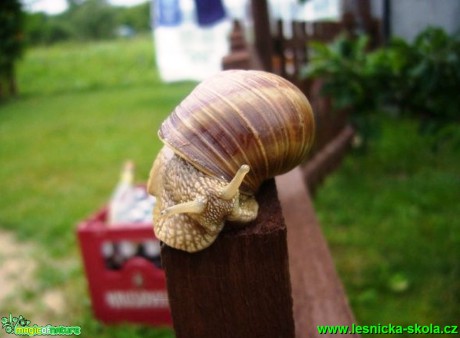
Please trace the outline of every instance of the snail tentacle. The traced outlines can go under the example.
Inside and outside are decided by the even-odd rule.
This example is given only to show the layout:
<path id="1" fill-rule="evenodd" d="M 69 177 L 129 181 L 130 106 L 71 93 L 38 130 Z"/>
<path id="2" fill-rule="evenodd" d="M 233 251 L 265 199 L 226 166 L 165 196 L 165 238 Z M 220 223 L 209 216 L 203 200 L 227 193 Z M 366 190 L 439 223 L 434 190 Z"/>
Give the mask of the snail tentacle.
<path id="1" fill-rule="evenodd" d="M 167 208 L 161 211 L 161 216 L 170 216 L 175 214 L 186 213 L 191 213 L 198 214 L 203 212 L 206 206 L 207 201 L 203 198 L 197 198 L 196 200 L 180 203 Z"/>
<path id="2" fill-rule="evenodd" d="M 228 183 L 228 185 L 223 188 L 220 194 L 220 198 L 224 200 L 230 200 L 234 198 L 238 193 L 245 176 L 250 170 L 250 169 L 249 165 L 243 164 L 239 169 L 232 180 Z"/>

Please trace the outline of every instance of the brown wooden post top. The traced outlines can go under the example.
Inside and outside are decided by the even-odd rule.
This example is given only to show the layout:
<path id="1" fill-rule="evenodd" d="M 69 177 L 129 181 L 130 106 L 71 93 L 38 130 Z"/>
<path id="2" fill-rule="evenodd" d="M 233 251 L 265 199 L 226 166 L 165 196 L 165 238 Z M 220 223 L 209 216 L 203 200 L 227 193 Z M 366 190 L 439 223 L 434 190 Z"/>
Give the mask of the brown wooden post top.
<path id="1" fill-rule="evenodd" d="M 286 229 L 277 195 L 274 180 L 269 180 L 262 186 L 257 196 L 260 207 L 259 215 L 256 220 L 244 228 L 239 227 L 232 229 L 229 225 L 226 232 L 220 234 L 215 243 L 205 250 L 195 253 L 187 253 L 164 246 L 162 250 L 162 262 L 166 273 L 169 298 L 176 336 L 180 338 L 252 338 L 257 337 L 294 338 L 294 325 L 286 234 Z"/>

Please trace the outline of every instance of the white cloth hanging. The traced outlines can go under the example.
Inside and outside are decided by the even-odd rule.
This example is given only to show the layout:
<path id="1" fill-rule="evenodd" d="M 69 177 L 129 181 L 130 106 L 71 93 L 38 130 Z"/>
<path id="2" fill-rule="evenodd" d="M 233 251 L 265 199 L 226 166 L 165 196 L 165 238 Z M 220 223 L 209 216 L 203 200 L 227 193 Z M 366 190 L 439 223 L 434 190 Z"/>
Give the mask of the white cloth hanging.
<path id="1" fill-rule="evenodd" d="M 231 20 L 226 16 L 216 22 L 202 26 L 198 24 L 195 4 L 194 0 L 153 0 L 154 26 L 154 42 L 156 54 L 156 60 L 161 79 L 166 82 L 189 80 L 201 81 L 218 72 L 222 69 L 222 58 L 229 53 L 229 44 L 228 37 L 231 27 Z"/>

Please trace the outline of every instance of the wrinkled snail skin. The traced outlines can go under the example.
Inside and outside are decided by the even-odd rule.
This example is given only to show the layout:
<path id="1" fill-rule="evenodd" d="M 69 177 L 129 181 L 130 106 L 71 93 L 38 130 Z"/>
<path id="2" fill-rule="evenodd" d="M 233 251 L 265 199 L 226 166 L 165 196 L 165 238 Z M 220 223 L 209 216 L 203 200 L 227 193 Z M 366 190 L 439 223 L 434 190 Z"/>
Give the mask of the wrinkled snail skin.
<path id="1" fill-rule="evenodd" d="M 154 229 L 156 237 L 172 247 L 190 252 L 201 250 L 212 244 L 222 229 L 225 219 L 240 222 L 250 222 L 257 217 L 258 205 L 253 196 L 245 196 L 236 191 L 231 197 L 223 199 L 222 194 L 229 185 L 225 180 L 212 177 L 201 172 L 172 152 L 166 145 L 160 152 L 152 168 L 148 185 L 148 192 L 158 198 L 154 211 Z M 187 212 L 177 212 L 172 208 L 185 205 Z"/>
<path id="2" fill-rule="evenodd" d="M 160 127 L 159 136 L 164 145 L 153 164 L 148 183 L 148 191 L 157 198 L 154 214 L 154 229 L 156 237 L 171 247 L 190 252 L 202 250 L 213 243 L 222 229 L 226 220 L 244 223 L 254 220 L 257 216 L 258 206 L 254 196 L 263 181 L 292 169 L 303 161 L 313 142 L 314 134 L 314 118 L 309 102 L 300 90 L 288 81 L 276 75 L 260 71 L 235 70 L 222 72 L 199 84 L 176 108 Z"/>

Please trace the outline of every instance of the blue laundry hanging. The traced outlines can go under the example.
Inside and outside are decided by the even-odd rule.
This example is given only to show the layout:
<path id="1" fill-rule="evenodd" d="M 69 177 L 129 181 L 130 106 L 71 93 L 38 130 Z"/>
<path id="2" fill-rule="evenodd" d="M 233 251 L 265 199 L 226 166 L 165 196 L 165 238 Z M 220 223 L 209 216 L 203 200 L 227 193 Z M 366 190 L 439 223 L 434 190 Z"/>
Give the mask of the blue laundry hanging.
<path id="1" fill-rule="evenodd" d="M 195 0 L 196 11 L 198 24 L 201 26 L 209 26 L 214 24 L 226 17 L 225 9 L 221 0 Z"/>
<path id="2" fill-rule="evenodd" d="M 180 0 L 155 0 L 155 17 L 156 21 L 155 22 L 156 26 L 167 26 L 171 27 L 180 25 L 182 18 L 182 13 L 180 7 Z"/>

